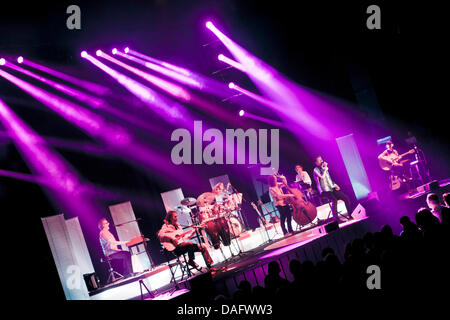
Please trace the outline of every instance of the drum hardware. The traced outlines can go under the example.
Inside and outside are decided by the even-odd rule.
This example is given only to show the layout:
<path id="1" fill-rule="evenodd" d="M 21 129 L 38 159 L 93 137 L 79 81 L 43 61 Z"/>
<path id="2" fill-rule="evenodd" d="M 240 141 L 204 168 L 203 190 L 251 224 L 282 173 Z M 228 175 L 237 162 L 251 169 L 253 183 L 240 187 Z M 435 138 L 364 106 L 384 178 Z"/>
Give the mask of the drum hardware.
<path id="1" fill-rule="evenodd" d="M 196 205 L 199 207 L 205 207 L 209 205 L 214 205 L 216 201 L 215 198 L 216 195 L 214 193 L 210 192 L 205 192 L 198 197 L 196 201 Z"/>
<path id="2" fill-rule="evenodd" d="M 271 238 L 270 237 L 267 227 L 268 222 L 264 217 L 264 216 L 259 210 L 257 206 L 252 202 L 251 201 L 251 205 L 258 214 L 258 216 L 263 225 L 268 241 L 267 239 L 267 243 L 269 243 L 275 239 Z M 275 233 L 279 233 L 278 232 L 275 227 Z M 258 205 L 260 202 L 262 203 L 259 199 L 258 201 Z"/>

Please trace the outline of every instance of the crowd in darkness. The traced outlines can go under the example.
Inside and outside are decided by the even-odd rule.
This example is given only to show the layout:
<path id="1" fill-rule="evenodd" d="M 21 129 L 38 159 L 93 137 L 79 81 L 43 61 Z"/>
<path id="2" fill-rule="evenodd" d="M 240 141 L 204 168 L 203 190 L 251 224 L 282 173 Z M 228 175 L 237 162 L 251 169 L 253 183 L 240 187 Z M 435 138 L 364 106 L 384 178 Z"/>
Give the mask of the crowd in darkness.
<path id="1" fill-rule="evenodd" d="M 260 303 L 264 301 L 280 301 L 296 298 L 317 299 L 326 298 L 337 299 L 338 296 L 346 300 L 346 293 L 366 295 L 376 291 L 380 293 L 411 294 L 427 295 L 432 294 L 438 294 L 437 288 L 445 289 L 448 287 L 450 274 L 449 270 L 449 233 L 450 203 L 449 194 L 444 194 L 444 201 L 446 206 L 435 207 L 427 197 L 428 208 L 422 208 L 415 214 L 415 223 L 407 216 L 401 217 L 399 222 L 403 229 L 399 235 L 394 234 L 391 227 L 387 225 L 383 226 L 379 232 L 368 232 L 361 238 L 357 238 L 346 245 L 343 262 L 339 259 L 332 248 L 325 248 L 322 252 L 322 260 L 316 263 L 294 259 L 289 261 L 289 271 L 295 279 L 291 282 L 281 276 L 281 270 L 277 261 L 270 262 L 268 266 L 268 272 L 264 280 L 264 286 L 257 285 L 252 288 L 251 284 L 245 280 L 240 282 L 236 291 L 229 297 L 219 295 L 215 297 L 216 302 L 251 303 Z M 367 286 L 367 280 L 369 276 L 366 269 L 371 265 L 378 265 L 380 270 L 381 290 L 369 290 Z M 437 200 L 432 196 L 431 201 Z"/>

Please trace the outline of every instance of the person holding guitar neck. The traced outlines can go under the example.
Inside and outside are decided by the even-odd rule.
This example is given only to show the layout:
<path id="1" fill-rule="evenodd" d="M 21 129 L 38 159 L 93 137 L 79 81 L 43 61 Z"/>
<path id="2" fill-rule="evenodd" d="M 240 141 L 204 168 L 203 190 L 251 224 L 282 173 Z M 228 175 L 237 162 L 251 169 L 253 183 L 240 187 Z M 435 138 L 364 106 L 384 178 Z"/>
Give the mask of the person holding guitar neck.
<path id="1" fill-rule="evenodd" d="M 404 166 L 403 163 L 409 161 L 407 160 L 400 161 L 403 157 L 407 155 L 415 152 L 415 149 L 412 149 L 406 153 L 401 155 L 393 148 L 394 146 L 393 142 L 390 139 L 386 144 L 386 150 L 381 153 L 378 158 L 380 165 L 383 170 L 388 171 L 392 174 L 400 176 L 404 182 L 411 179 Z"/>
<path id="2" fill-rule="evenodd" d="M 268 177 L 269 191 L 275 203 L 275 205 L 278 210 L 280 214 L 280 224 L 284 235 L 287 236 L 293 234 L 292 223 L 292 215 L 290 207 L 285 199 L 290 197 L 294 197 L 294 194 L 285 194 L 283 191 L 282 186 L 287 184 L 286 178 L 283 176 L 279 176 L 282 182 L 278 184 L 276 175 L 269 175 Z M 287 224 L 287 228 L 286 230 L 285 221 Z"/>
<path id="3" fill-rule="evenodd" d="M 199 265 L 194 261 L 195 257 L 195 252 L 202 252 L 206 264 L 209 270 L 213 262 L 205 245 L 201 245 L 186 241 L 185 238 L 189 238 L 195 230 L 195 228 L 184 234 L 183 230 L 181 226 L 177 221 L 178 217 L 176 211 L 171 210 L 167 212 L 163 226 L 157 234 L 166 250 L 174 252 L 177 256 L 187 253 L 189 259 L 188 264 L 199 270 Z"/>

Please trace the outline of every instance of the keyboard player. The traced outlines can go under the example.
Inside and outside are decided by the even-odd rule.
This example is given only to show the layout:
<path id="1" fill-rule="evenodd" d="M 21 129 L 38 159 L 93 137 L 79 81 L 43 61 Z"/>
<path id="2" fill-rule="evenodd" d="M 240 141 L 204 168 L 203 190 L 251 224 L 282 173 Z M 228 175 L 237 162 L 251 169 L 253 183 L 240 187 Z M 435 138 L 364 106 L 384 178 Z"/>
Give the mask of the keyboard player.
<path id="1" fill-rule="evenodd" d="M 123 268 L 122 267 L 123 276 L 126 278 L 134 275 L 132 265 L 131 255 L 129 251 L 122 250 L 118 248 L 118 245 L 126 245 L 128 241 L 117 241 L 114 236 L 109 230 L 109 223 L 106 218 L 101 218 L 98 223 L 98 227 L 100 231 L 99 236 L 100 241 L 104 255 L 109 259 L 114 260 L 121 260 Z"/>

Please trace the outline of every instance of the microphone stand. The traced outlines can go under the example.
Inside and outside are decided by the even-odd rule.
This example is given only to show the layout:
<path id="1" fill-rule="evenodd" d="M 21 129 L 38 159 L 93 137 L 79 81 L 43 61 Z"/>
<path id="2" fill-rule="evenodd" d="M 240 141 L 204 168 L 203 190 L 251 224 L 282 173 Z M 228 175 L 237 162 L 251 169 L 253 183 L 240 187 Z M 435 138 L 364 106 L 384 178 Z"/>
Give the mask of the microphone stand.
<path id="1" fill-rule="evenodd" d="M 242 222 L 245 222 L 246 226 L 246 230 L 248 230 L 248 222 L 245 216 L 243 215 L 242 214 L 240 207 L 240 205 L 238 205 L 238 209 L 239 215 L 240 215 L 242 220 L 246 220 Z M 249 250 L 249 251 L 244 253 L 239 245 L 239 244 L 238 240 L 236 240 L 238 244 L 239 252 L 240 253 L 236 256 L 241 256 L 249 253 L 253 251 L 254 250 Z M 239 191 L 230 183 L 229 182 L 229 186 L 231 186 L 234 192 L 238 195 L 239 193 Z M 248 205 L 248 200 L 243 196 L 242 195 L 242 200 L 246 202 Z M 263 225 L 265 226 L 264 222 Z M 267 233 L 267 230 L 266 231 Z"/>

